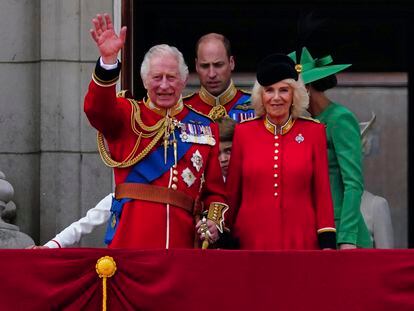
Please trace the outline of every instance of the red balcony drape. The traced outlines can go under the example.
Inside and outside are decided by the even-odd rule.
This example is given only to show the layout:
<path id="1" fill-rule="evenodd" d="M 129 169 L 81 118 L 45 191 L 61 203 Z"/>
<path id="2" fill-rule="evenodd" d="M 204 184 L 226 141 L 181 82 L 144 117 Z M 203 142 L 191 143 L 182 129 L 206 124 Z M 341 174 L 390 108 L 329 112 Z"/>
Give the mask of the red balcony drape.
<path id="1" fill-rule="evenodd" d="M 102 310 L 102 282 L 95 270 L 96 261 L 102 256 L 112 256 L 116 263 L 117 271 L 107 282 L 107 310 L 255 310 L 341 310 L 352 311 L 383 310 L 414 311 L 414 250 L 361 250 L 339 251 L 281 251 L 163 250 L 58 249 L 54 250 L 0 250 L 0 310 Z"/>

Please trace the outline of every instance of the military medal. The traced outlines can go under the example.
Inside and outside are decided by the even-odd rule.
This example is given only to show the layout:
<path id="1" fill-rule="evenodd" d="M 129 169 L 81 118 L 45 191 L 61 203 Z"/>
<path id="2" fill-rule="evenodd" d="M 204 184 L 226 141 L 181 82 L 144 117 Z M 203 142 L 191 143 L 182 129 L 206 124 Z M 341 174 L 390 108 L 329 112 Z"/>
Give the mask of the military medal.
<path id="1" fill-rule="evenodd" d="M 231 118 L 235 120 L 237 122 L 243 122 L 247 120 L 254 119 L 255 115 L 254 111 L 250 103 L 241 103 L 243 104 L 238 104 L 230 111 L 231 115 Z"/>
<path id="2" fill-rule="evenodd" d="M 199 151 L 200 150 L 196 150 L 192 156 L 191 160 L 193 164 L 193 165 L 196 169 L 198 173 L 199 172 L 203 165 L 203 159 Z"/>
<path id="3" fill-rule="evenodd" d="M 191 121 L 188 123 L 181 123 L 177 126 L 181 129 L 180 137 L 183 142 L 201 144 L 207 144 L 213 146 L 217 143 L 216 142 L 213 136 L 210 126 L 199 123 L 201 122 Z"/>
<path id="4" fill-rule="evenodd" d="M 187 169 L 184 169 L 181 175 L 181 176 L 183 179 L 183 180 L 187 185 L 189 187 L 195 183 L 196 178 L 189 168 L 185 168 Z"/>
<path id="5" fill-rule="evenodd" d="M 298 144 L 299 142 L 299 144 L 303 142 L 304 140 L 304 138 L 300 132 L 296 137 L 295 139 Z"/>

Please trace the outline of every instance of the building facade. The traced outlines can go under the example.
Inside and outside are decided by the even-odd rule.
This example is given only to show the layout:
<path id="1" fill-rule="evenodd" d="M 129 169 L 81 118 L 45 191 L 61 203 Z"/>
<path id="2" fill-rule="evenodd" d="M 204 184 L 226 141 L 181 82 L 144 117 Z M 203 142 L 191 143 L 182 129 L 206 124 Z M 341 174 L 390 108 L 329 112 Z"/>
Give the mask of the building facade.
<path id="1" fill-rule="evenodd" d="M 79 1 L 69 0 L 3 0 L 0 5 L 0 94 L 0 167 L 15 190 L 14 201 L 17 207 L 16 225 L 38 243 L 42 244 L 72 222 L 81 217 L 103 197 L 112 191 L 112 171 L 104 166 L 97 151 L 95 130 L 90 126 L 83 112 L 83 100 L 98 54 L 95 46 L 90 37 L 91 19 L 99 12 L 107 12 L 115 15 L 115 20 L 119 25 L 121 13 L 121 4 L 128 1 L 96 0 Z M 378 116 L 373 132 L 373 145 L 372 152 L 365 161 L 365 182 L 368 190 L 387 199 L 391 208 L 394 227 L 396 247 L 408 247 L 408 144 L 409 130 L 408 79 L 406 73 L 388 74 L 377 73 L 366 75 L 348 73 L 340 76 L 340 86 L 331 92 L 332 98 L 349 106 L 361 121 L 369 120 L 372 111 Z M 247 89 L 252 85 L 254 75 L 241 64 L 236 67 L 235 83 Z M 81 246 L 103 246 L 103 227 L 82 240 Z M 135 44 L 144 39 L 145 29 L 134 30 Z M 155 25 L 150 25 L 147 31 L 163 28 L 163 23 L 153 15 Z M 197 79 L 193 74 L 187 92 L 197 89 Z M 158 43 L 155 37 L 147 39 L 142 46 Z M 134 62 L 139 64 L 144 55 L 133 55 Z M 145 13 L 145 0 L 140 5 L 141 14 Z M 192 1 L 179 1 L 180 5 L 189 5 Z M 187 63 L 193 62 L 192 56 L 186 56 Z M 175 45 L 176 38 L 172 38 L 170 44 Z"/>

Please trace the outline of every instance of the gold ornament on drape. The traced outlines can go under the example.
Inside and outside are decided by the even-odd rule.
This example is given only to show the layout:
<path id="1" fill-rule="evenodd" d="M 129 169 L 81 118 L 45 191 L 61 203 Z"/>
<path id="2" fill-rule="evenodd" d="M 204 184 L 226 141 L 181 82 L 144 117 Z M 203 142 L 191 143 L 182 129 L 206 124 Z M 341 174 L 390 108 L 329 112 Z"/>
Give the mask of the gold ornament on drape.
<path id="1" fill-rule="evenodd" d="M 103 298 L 102 306 L 102 310 L 105 311 L 107 310 L 106 305 L 107 307 L 107 278 L 111 277 L 115 274 L 117 267 L 116 268 L 116 263 L 112 257 L 108 256 L 104 256 L 99 259 L 98 260 L 96 264 L 96 271 L 99 277 L 102 278 Z"/>

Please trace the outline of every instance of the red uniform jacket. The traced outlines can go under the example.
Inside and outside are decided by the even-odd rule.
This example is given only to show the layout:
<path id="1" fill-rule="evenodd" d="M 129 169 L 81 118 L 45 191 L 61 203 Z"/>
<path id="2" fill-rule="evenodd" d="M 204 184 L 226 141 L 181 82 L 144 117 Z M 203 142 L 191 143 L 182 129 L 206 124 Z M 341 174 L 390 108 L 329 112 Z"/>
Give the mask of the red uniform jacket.
<path id="1" fill-rule="evenodd" d="M 210 113 L 218 103 L 224 107 L 228 115 L 237 122 L 253 118 L 255 114 L 250 102 L 250 94 L 239 89 L 236 89 L 232 83 L 228 90 L 218 97 L 214 97 L 203 88 L 198 92 L 184 98 L 185 103 L 196 110 L 215 119 Z"/>
<path id="2" fill-rule="evenodd" d="M 334 223 L 333 208 L 329 183 L 325 130 L 324 126 L 312 121 L 297 118 L 285 134 L 273 134 L 265 126 L 263 118 L 236 125 L 228 176 L 226 184 L 230 208 L 227 219 L 227 223 L 233 230 L 235 237 L 239 239 L 241 249 L 264 249 L 269 250 L 292 249 L 319 249 L 318 240 L 318 232 L 334 231 Z"/>
<path id="3" fill-rule="evenodd" d="M 166 204 L 137 200 L 125 203 L 117 230 L 109 247 L 138 248 L 192 248 L 194 244 L 195 226 L 193 215 L 181 208 Z M 202 202 L 208 207 L 211 202 L 225 202 L 224 186 L 218 159 L 218 145 L 219 141 L 216 124 L 211 123 L 210 127 L 216 142 L 214 146 L 194 142 L 183 157 L 178 161 L 177 166 L 169 169 L 151 184 L 179 190 L 194 198 L 200 196 Z M 122 161 L 131 153 L 138 137 L 131 127 L 131 104 L 126 98 L 117 98 L 115 92 L 115 86 L 105 87 L 97 85 L 94 81 L 91 81 L 85 100 L 84 110 L 91 124 L 105 136 L 112 159 Z M 163 117 L 156 113 L 143 103 L 138 102 L 141 112 L 140 116 L 144 124 L 148 126 L 153 125 Z M 132 167 L 126 168 L 114 168 L 115 184 L 123 183 Z M 152 138 L 142 138 L 136 154 L 140 153 L 150 142 Z M 190 108 L 185 107 L 174 117 L 181 121 L 188 113 Z M 202 162 L 198 170 L 194 162 L 194 154 L 198 151 L 202 158 Z M 137 122 L 132 121 L 137 129 L 141 131 Z M 205 182 L 200 193 L 201 183 L 204 178 Z M 153 149 L 161 144 L 162 140 Z"/>

